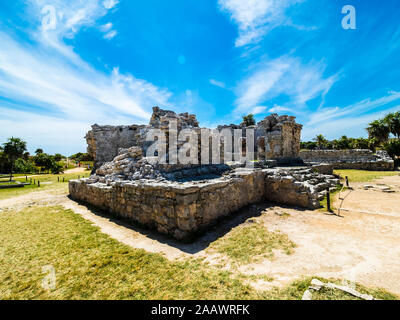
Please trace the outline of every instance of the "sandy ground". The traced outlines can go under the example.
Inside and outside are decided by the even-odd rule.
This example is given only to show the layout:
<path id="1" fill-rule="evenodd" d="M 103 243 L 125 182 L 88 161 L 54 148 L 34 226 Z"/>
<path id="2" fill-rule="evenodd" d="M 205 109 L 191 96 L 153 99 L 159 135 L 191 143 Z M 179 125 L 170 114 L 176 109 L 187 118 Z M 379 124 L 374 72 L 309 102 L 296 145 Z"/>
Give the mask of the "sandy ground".
<path id="1" fill-rule="evenodd" d="M 329 277 L 355 281 L 370 287 L 382 287 L 400 296 L 400 176 L 392 176 L 367 183 L 353 184 L 353 190 L 343 192 L 340 197 L 345 198 L 342 204 L 337 194 L 333 204 L 335 208 L 341 207 L 341 216 L 328 214 L 318 210 L 314 211 L 278 206 L 266 203 L 252 206 L 242 210 L 231 219 L 218 225 L 191 244 L 182 244 L 153 232 L 130 226 L 123 222 L 109 218 L 100 213 L 69 199 L 64 193 L 47 191 L 37 192 L 14 198 L 0 201 L 0 210 L 19 209 L 34 205 L 61 205 L 83 216 L 113 238 L 134 248 L 140 248 L 152 252 L 161 253 L 169 259 L 183 259 L 193 257 L 201 257 L 212 263 L 219 263 L 223 258 L 210 251 L 208 247 L 213 241 L 226 234 L 234 227 L 244 222 L 250 217 L 264 223 L 269 230 L 279 230 L 287 235 L 297 246 L 293 254 L 289 256 L 276 250 L 274 259 L 239 267 L 239 271 L 248 274 L 265 274 L 274 278 L 272 282 L 259 281 L 253 285 L 260 289 L 264 289 L 285 284 L 303 276 L 316 276 Z M 383 193 L 380 188 L 390 187 L 393 193 Z M 363 186 L 368 184 L 376 187 L 365 191 Z M 283 217 L 277 214 L 284 212 L 290 215 Z"/>
<path id="2" fill-rule="evenodd" d="M 65 174 L 72 173 L 80 173 L 85 172 L 86 168 L 84 167 L 77 167 L 75 168 L 69 169 L 64 171 Z"/>

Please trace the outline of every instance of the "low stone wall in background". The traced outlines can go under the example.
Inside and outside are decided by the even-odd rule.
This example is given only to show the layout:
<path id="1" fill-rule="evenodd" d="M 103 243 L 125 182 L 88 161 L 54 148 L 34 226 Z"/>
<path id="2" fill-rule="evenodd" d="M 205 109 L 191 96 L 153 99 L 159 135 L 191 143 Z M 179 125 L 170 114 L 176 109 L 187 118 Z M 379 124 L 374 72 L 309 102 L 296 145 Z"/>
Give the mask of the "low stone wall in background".
<path id="1" fill-rule="evenodd" d="M 93 179 L 73 180 L 69 182 L 70 198 L 91 204 L 116 216 L 172 236 L 180 240 L 187 240 L 191 238 L 198 232 L 207 228 L 218 220 L 231 214 L 248 205 L 266 200 L 313 209 L 319 207 L 319 201 L 325 189 L 339 184 L 339 180 L 331 176 L 322 175 L 310 169 L 287 170 L 273 169 L 258 169 L 236 168 L 226 175 L 213 179 L 185 182 L 145 180 L 112 182 L 108 184 L 99 182 Z"/>
<path id="2" fill-rule="evenodd" d="M 394 170 L 394 160 L 388 155 L 386 151 L 377 151 L 375 155 L 371 150 L 365 149 L 357 149 L 353 150 L 300 150 L 300 158 L 306 163 L 329 163 L 336 169 L 356 169 L 361 170 L 384 171 L 390 171 Z"/>

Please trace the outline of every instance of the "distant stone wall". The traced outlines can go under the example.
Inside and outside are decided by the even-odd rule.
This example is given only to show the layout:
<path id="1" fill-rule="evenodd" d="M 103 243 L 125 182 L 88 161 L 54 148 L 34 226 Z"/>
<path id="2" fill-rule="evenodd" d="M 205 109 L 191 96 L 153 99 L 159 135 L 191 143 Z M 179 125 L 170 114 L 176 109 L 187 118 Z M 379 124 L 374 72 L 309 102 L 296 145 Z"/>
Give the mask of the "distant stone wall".
<path id="1" fill-rule="evenodd" d="M 168 234 L 178 239 L 189 239 L 198 232 L 208 227 L 220 218 L 227 216 L 245 206 L 264 200 L 268 200 L 308 208 L 317 208 L 319 204 L 318 200 L 325 189 L 337 185 L 339 180 L 316 173 L 309 169 L 294 171 L 288 171 L 273 169 L 255 169 L 237 168 L 227 175 L 218 178 L 186 182 L 145 180 L 105 183 L 99 182 L 93 178 L 69 181 L 70 194 L 73 199 L 86 202 L 120 217 L 156 230 L 161 233 Z"/>
<path id="2" fill-rule="evenodd" d="M 394 162 L 385 151 L 378 151 L 375 155 L 371 150 L 365 149 L 352 149 L 348 150 L 300 150 L 300 157 L 304 162 L 321 163 L 327 163 L 332 164 L 335 169 L 356 169 L 363 170 L 386 171 L 394 170 Z"/>

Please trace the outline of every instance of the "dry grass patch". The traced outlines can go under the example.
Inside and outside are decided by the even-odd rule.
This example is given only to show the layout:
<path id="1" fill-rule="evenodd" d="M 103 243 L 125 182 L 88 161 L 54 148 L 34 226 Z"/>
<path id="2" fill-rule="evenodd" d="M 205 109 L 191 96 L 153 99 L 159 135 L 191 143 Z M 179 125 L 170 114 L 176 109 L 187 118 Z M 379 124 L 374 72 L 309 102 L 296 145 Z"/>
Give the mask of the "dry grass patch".
<path id="1" fill-rule="evenodd" d="M 273 250 L 282 250 L 287 254 L 291 254 L 296 246 L 288 237 L 287 235 L 277 231 L 273 232 L 269 231 L 262 223 L 252 223 L 237 227 L 229 233 L 212 244 L 211 248 L 222 254 L 228 256 L 234 263 L 243 264 L 255 262 L 263 258 L 272 259 L 274 256 Z"/>

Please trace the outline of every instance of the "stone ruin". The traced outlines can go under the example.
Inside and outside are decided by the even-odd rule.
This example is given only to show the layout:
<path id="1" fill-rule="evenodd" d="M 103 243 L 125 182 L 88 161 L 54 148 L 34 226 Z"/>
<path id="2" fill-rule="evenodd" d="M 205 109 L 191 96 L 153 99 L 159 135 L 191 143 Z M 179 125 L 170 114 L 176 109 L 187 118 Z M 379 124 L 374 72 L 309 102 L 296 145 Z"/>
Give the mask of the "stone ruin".
<path id="1" fill-rule="evenodd" d="M 251 127 L 232 125 L 218 127 L 215 131 L 241 129 L 244 138 L 248 128 L 254 129 L 255 147 L 253 151 L 256 156 L 256 160 L 233 161 L 233 154 L 228 157 L 222 151 L 226 140 L 220 141 L 221 163 L 213 164 L 191 163 L 173 163 L 169 147 L 166 155 L 167 161 L 163 163 L 155 161 L 153 156 L 146 156 L 146 152 L 153 142 L 146 141 L 146 135 L 153 129 L 160 129 L 169 136 L 178 134 L 182 129 L 191 128 L 198 136 L 201 130 L 195 116 L 187 113 L 178 114 L 155 106 L 149 125 L 113 126 L 93 126 L 86 136 L 88 151 L 95 160 L 95 169 L 89 178 L 69 181 L 70 196 L 74 199 L 93 205 L 118 217 L 158 231 L 180 240 L 188 240 L 201 231 L 206 229 L 219 220 L 248 205 L 263 201 L 272 201 L 284 204 L 313 209 L 317 208 L 327 189 L 337 187 L 341 181 L 332 175 L 332 167 L 323 165 L 306 166 L 299 158 L 301 125 L 296 123 L 294 117 L 272 114 L 256 125 Z M 186 142 L 178 140 L 177 147 L 181 147 Z M 171 120 L 176 126 L 171 129 Z M 242 152 L 247 146 L 242 145 Z"/>

